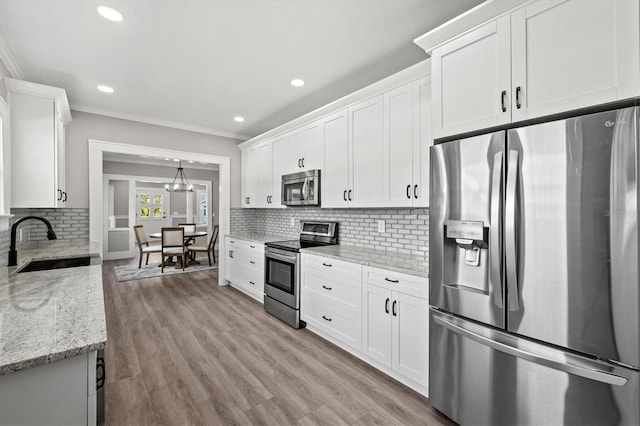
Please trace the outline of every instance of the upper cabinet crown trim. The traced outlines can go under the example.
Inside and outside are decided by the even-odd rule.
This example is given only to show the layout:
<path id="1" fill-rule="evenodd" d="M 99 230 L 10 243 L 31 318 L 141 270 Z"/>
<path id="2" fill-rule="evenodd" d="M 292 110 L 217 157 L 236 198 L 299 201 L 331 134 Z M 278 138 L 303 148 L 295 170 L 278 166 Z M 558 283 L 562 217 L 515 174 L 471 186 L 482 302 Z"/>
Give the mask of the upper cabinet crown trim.
<path id="1" fill-rule="evenodd" d="M 16 79 L 5 77 L 4 81 L 7 91 L 49 98 L 56 101 L 60 109 L 65 127 L 72 119 L 68 100 L 64 89 Z"/>
<path id="2" fill-rule="evenodd" d="M 379 95 L 386 91 L 402 85 L 411 80 L 416 80 L 430 75 L 431 71 L 430 58 L 413 65 L 383 79 L 310 112 L 284 124 L 246 141 L 237 146 L 242 150 L 252 147 L 269 138 L 283 134 L 301 127 L 308 124 L 313 121 L 329 115 L 339 110 L 350 106 L 368 98 Z"/>
<path id="3" fill-rule="evenodd" d="M 446 42 L 463 35 L 467 32 L 480 26 L 491 20 L 495 19 L 510 12 L 531 0 L 487 0 L 479 5 L 424 34 L 418 38 L 414 39 L 414 43 L 423 49 L 426 53 L 430 55 L 434 49 Z"/>

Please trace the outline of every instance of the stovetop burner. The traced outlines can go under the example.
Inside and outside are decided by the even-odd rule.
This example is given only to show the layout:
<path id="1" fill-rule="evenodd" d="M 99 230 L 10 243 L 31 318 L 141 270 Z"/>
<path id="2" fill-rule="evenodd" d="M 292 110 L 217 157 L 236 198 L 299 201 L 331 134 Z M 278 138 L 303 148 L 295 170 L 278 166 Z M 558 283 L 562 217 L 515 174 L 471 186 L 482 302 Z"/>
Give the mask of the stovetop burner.
<path id="1" fill-rule="evenodd" d="M 302 248 L 316 247 L 320 246 L 327 245 L 322 243 L 312 242 L 296 240 L 289 240 L 285 241 L 281 241 L 273 242 L 266 243 L 267 248 L 268 247 L 280 249 L 288 251 L 297 252 Z"/>
<path id="2" fill-rule="evenodd" d="M 301 220 L 301 230 L 299 239 L 272 242 L 266 243 L 266 247 L 284 250 L 293 252 L 297 252 L 302 248 L 314 247 L 337 244 L 337 237 L 338 231 L 337 226 L 337 222 L 331 222 L 311 221 Z"/>

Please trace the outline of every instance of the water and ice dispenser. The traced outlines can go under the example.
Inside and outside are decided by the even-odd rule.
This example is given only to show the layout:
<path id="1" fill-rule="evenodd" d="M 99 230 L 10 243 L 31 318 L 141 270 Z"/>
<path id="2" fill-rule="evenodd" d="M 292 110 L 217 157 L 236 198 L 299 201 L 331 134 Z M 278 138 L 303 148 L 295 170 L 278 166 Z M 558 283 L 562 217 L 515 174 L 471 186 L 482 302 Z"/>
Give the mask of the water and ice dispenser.
<path id="1" fill-rule="evenodd" d="M 465 265 L 476 266 L 480 266 L 481 253 L 481 249 L 487 249 L 487 244 L 488 228 L 485 229 L 483 221 L 472 221 L 448 220 L 446 223 L 446 238 L 455 241 L 455 243 L 460 249 L 464 250 L 462 259 Z"/>

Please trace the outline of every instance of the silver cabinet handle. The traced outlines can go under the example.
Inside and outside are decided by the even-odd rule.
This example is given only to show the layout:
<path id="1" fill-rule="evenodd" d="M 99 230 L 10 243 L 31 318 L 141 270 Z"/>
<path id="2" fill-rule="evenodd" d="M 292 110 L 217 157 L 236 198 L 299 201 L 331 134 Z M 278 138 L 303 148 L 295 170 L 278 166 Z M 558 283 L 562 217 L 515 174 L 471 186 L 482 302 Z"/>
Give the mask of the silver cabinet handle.
<path id="1" fill-rule="evenodd" d="M 411 198 L 410 191 L 411 185 L 407 185 L 406 191 L 406 195 L 409 200 Z"/>
<path id="2" fill-rule="evenodd" d="M 434 315 L 432 319 L 438 324 L 446 328 L 455 333 L 475 341 L 483 345 L 507 354 L 561 371 L 578 376 L 604 383 L 617 386 L 622 386 L 626 384 L 628 380 L 624 377 L 619 376 L 592 368 L 583 367 L 566 363 L 564 360 L 556 360 L 542 354 L 538 354 L 515 347 L 481 335 L 458 325 L 452 323 L 443 318 Z"/>
<path id="3" fill-rule="evenodd" d="M 347 200 L 347 190 L 344 190 L 343 196 L 345 203 Z"/>
<path id="4" fill-rule="evenodd" d="M 500 221 L 500 211 L 503 185 L 502 184 L 502 164 L 503 154 L 501 150 L 494 155 L 493 164 L 493 171 L 491 187 L 490 221 L 489 254 L 490 260 L 489 280 L 494 292 L 494 304 L 502 309 L 503 305 L 503 295 L 504 291 L 502 285 L 500 262 L 500 250 L 499 250 L 501 238 Z"/>
<path id="5" fill-rule="evenodd" d="M 418 193 L 418 185 L 416 185 L 418 184 L 414 185 L 414 189 L 413 191 L 415 200 L 416 198 L 417 200 L 419 196 Z"/>
<path id="6" fill-rule="evenodd" d="M 322 285 L 322 288 L 327 290 L 330 291 L 332 290 L 332 287 L 328 287 L 324 285 Z"/>
<path id="7" fill-rule="evenodd" d="M 330 322 L 332 321 L 332 319 L 327 317 L 324 315 L 323 314 L 322 318 L 327 321 Z"/>
<path id="8" fill-rule="evenodd" d="M 332 267 L 332 264 L 328 264 L 323 262 L 322 265 L 328 267 Z"/>
<path id="9" fill-rule="evenodd" d="M 502 112 L 506 112 L 507 110 L 506 103 L 506 99 L 507 91 L 505 90 L 504 89 L 501 93 L 501 106 Z"/>
<path id="10" fill-rule="evenodd" d="M 353 190 L 349 189 L 348 194 L 348 200 L 351 201 L 352 201 L 351 195 L 352 191 Z"/>
<path id="11" fill-rule="evenodd" d="M 518 169 L 518 152 L 510 149 L 508 162 L 505 213 L 505 235 L 506 271 L 507 278 L 509 305 L 509 310 L 514 311 L 519 310 L 519 299 L 517 277 L 517 265 L 516 204 L 516 196 Z"/>
<path id="12" fill-rule="evenodd" d="M 388 298 L 386 298 L 385 303 L 385 313 L 388 314 L 390 313 L 389 309 L 389 305 L 390 299 Z"/>
<path id="13" fill-rule="evenodd" d="M 399 283 L 399 280 L 396 280 L 390 279 L 386 277 L 385 276 L 385 281 L 393 283 Z"/>
<path id="14" fill-rule="evenodd" d="M 301 164 L 303 169 L 305 167 L 304 162 L 305 158 L 304 157 L 301 159 Z"/>
<path id="15" fill-rule="evenodd" d="M 302 167 L 301 164 L 301 159 L 298 159 L 298 167 L 301 168 Z"/>
<path id="16" fill-rule="evenodd" d="M 521 86 L 517 86 L 516 89 L 516 107 L 517 109 L 521 109 L 521 93 L 522 89 Z"/>

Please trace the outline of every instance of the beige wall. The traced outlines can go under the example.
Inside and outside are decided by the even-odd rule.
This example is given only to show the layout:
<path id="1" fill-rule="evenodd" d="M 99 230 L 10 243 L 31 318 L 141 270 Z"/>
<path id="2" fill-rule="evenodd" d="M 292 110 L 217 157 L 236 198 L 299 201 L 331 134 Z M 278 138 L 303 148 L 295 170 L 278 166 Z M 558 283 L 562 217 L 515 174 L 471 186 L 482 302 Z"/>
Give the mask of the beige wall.
<path id="1" fill-rule="evenodd" d="M 204 134 L 109 117 L 77 111 L 72 111 L 72 120 L 66 129 L 66 191 L 68 195 L 67 207 L 80 207 L 89 208 L 88 179 L 88 139 L 94 139 L 104 141 L 200 153 L 212 155 L 231 157 L 231 208 L 240 207 L 241 192 L 240 173 L 241 154 L 236 145 L 242 141 L 229 138 Z"/>

